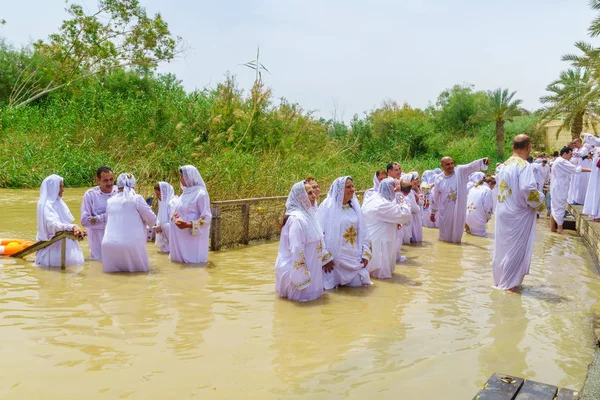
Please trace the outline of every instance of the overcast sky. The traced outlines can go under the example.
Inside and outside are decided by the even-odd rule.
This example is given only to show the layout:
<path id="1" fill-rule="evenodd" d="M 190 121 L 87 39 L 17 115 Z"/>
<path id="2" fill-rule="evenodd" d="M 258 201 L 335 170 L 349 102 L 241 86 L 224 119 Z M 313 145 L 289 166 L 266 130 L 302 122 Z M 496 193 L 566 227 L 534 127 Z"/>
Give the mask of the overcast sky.
<path id="1" fill-rule="evenodd" d="M 188 48 L 186 57 L 161 66 L 158 71 L 175 73 L 188 90 L 216 85 L 228 70 L 236 75 L 242 88 L 249 88 L 254 78 L 253 71 L 239 65 L 254 58 L 257 46 L 261 48 L 261 62 L 272 72 L 263 78 L 276 97 L 284 97 L 328 119 L 336 113 L 345 120 L 379 106 L 384 99 L 391 99 L 422 108 L 435 101 L 441 91 L 458 83 L 472 83 L 478 90 L 505 87 L 517 91 L 517 97 L 523 99 L 525 108 L 536 109 L 547 85 L 569 66 L 560 60 L 562 54 L 575 51 L 574 42 L 582 40 L 598 44 L 599 40 L 588 38 L 587 28 L 594 15 L 586 0 L 318 0 L 140 0 L 150 13 L 161 12 L 174 34 L 183 37 Z M 43 38 L 56 31 L 66 15 L 64 0 L 37 0 L 15 1 L 2 0 L 0 19 L 6 19 L 7 24 L 0 28 L 0 35 L 16 46 Z M 96 1 L 84 0 L 89 10 L 95 9 Z"/>

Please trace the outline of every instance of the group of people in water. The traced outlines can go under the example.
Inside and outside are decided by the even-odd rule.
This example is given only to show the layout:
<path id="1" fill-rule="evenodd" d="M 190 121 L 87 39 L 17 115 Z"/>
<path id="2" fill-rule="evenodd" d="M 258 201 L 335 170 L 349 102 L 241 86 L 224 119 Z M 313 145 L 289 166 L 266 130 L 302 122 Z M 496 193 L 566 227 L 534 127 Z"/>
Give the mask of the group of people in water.
<path id="1" fill-rule="evenodd" d="M 497 166 L 494 175 L 484 175 L 491 161 L 487 157 L 456 167 L 451 157 L 442 157 L 439 169 L 424 172 L 420 180 L 417 172 L 403 173 L 399 164 L 394 162 L 375 173 L 372 188 L 366 191 L 361 206 L 355 193 L 354 182 L 350 176 L 339 177 L 333 182 L 323 203 L 319 205 L 315 193 L 319 184 L 311 177 L 294 184 L 288 197 L 275 270 L 276 276 L 276 290 L 279 296 L 298 301 L 309 301 L 320 297 L 325 290 L 340 286 L 363 286 L 372 284 L 372 278 L 382 279 L 391 278 L 397 263 L 407 260 L 401 253 L 402 244 L 422 242 L 423 227 L 439 229 L 439 240 L 451 243 L 460 243 L 464 233 L 486 237 L 486 223 L 496 214 L 495 242 L 492 266 L 495 287 L 507 291 L 518 291 L 524 278 L 528 274 L 535 238 L 535 225 L 538 215 L 545 207 L 544 183 L 548 177 L 540 172 L 540 162 L 531 163 L 531 140 L 524 134 L 513 138 L 513 155 Z"/>
<path id="2" fill-rule="evenodd" d="M 211 219 L 210 200 L 206 186 L 197 168 L 188 164 L 179 170 L 182 195 L 176 197 L 173 187 L 166 182 L 159 182 L 153 187 L 158 201 L 158 217 L 152 210 L 144 198 L 135 192 L 136 178 L 130 173 L 119 174 L 115 183 L 113 170 L 105 166 L 97 170 L 96 179 L 99 184 L 84 193 L 81 209 L 81 224 L 86 230 L 74 223 L 74 218 L 62 197 L 64 189 L 63 177 L 51 175 L 43 180 L 37 207 L 37 241 L 48 241 L 60 231 L 72 232 L 79 240 L 87 236 L 90 249 L 90 260 L 101 260 L 104 272 L 148 272 L 149 262 L 146 248 L 147 236 L 147 227 L 152 227 L 156 234 L 155 243 L 161 252 L 167 253 L 172 261 L 184 263 L 202 263 L 208 260 L 208 242 Z M 46 267 L 61 266 L 61 243 L 55 243 L 36 252 L 36 265 Z M 84 264 L 84 256 L 77 240 L 66 238 L 66 266 Z"/>
<path id="3" fill-rule="evenodd" d="M 378 170 L 373 177 L 373 187 L 364 192 L 362 206 L 356 195 L 352 176 L 343 176 L 334 180 L 324 201 L 319 205 L 320 186 L 312 176 L 293 185 L 287 199 L 275 269 L 277 294 L 290 300 L 309 301 L 320 297 L 324 291 L 340 286 L 366 286 L 372 284 L 372 278 L 383 279 L 392 278 L 397 262 L 407 261 L 401 253 L 402 245 L 422 242 L 423 227 L 439 229 L 439 241 L 460 243 L 464 233 L 486 237 L 486 225 L 495 213 L 495 244 L 492 265 L 495 288 L 516 292 L 528 273 L 535 237 L 535 221 L 546 205 L 544 187 L 551 175 L 551 214 L 560 234 L 568 195 L 577 198 L 578 191 L 570 187 L 570 175 L 591 170 L 569 162 L 574 150 L 567 146 L 549 164 L 545 157 L 530 158 L 531 144 L 528 135 L 517 135 L 513 141 L 513 156 L 496 166 L 495 175 L 484 175 L 491 161 L 487 157 L 456 167 L 451 157 L 443 157 L 437 170 L 425 171 L 421 177 L 417 172 L 403 173 L 398 162 L 389 163 L 385 170 Z M 176 196 L 173 187 L 165 182 L 158 182 L 154 188 L 158 204 L 158 217 L 143 198 L 135 192 L 136 178 L 130 173 L 119 174 L 115 184 L 113 171 L 107 167 L 98 168 L 96 179 L 99 185 L 84 193 L 81 210 L 81 223 L 87 230 L 80 229 L 62 198 L 63 180 L 58 174 L 47 177 L 42 183 L 37 210 L 38 240 L 50 240 L 58 231 L 71 231 L 79 238 L 88 236 L 91 260 L 102 260 L 104 272 L 147 272 L 149 267 L 146 245 L 147 227 L 152 227 L 156 234 L 155 244 L 175 262 L 200 263 L 207 262 L 209 233 L 212 215 L 207 187 L 195 166 L 188 165 L 179 168 L 182 196 Z M 37 252 L 36 264 L 40 266 L 59 266 L 61 259 L 60 243 L 56 243 Z M 66 265 L 83 264 L 84 257 L 77 241 L 68 239 Z M 600 197 L 590 185 L 587 189 L 587 197 Z M 591 135 L 584 135 L 587 144 L 600 139 Z M 593 179 L 598 178 L 599 161 Z M 597 205 L 592 216 L 600 215 Z"/>

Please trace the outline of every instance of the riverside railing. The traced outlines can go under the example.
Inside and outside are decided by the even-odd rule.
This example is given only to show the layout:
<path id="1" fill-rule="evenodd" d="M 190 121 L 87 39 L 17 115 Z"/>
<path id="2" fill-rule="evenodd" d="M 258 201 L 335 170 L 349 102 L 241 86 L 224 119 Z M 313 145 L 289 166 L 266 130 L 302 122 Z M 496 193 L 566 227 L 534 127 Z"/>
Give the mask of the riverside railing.
<path id="1" fill-rule="evenodd" d="M 252 198 L 235 200 L 211 201 L 212 218 L 210 232 L 210 248 L 213 252 L 224 248 L 245 245 L 255 241 L 272 240 L 279 238 L 281 219 L 285 212 L 285 203 L 288 196 L 278 196 L 274 197 Z M 364 192 L 356 192 L 360 200 Z M 321 196 L 321 201 L 326 196 Z"/>

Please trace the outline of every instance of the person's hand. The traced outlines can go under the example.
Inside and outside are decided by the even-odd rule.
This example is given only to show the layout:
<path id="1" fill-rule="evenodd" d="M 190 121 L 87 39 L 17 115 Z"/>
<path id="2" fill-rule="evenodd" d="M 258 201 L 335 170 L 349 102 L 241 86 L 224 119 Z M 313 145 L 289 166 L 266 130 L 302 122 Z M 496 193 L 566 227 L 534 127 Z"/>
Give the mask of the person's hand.
<path id="1" fill-rule="evenodd" d="M 435 215 L 436 214 L 431 214 L 430 217 L 430 221 L 434 223 L 436 222 Z"/>
<path id="2" fill-rule="evenodd" d="M 162 233 L 163 231 L 162 227 L 158 226 L 156 226 L 155 231 L 157 233 Z"/>
<path id="3" fill-rule="evenodd" d="M 79 227 L 80 226 L 75 225 L 73 228 L 73 233 L 76 238 L 81 239 L 82 239 L 86 237 L 86 232 Z"/>
<path id="4" fill-rule="evenodd" d="M 490 159 L 487 157 L 483 159 L 484 164 L 487 166 L 491 165 L 490 164 Z"/>
<path id="5" fill-rule="evenodd" d="M 364 258 L 363 258 L 361 262 L 364 268 L 366 268 L 369 262 L 369 260 L 368 260 Z"/>
<path id="6" fill-rule="evenodd" d="M 185 222 L 185 221 L 180 220 L 175 222 L 176 226 L 180 229 L 192 228 L 192 223 Z"/>
<path id="7" fill-rule="evenodd" d="M 330 273 L 334 268 L 334 263 L 332 259 L 331 261 L 326 264 L 322 267 L 324 272 L 326 273 Z"/>

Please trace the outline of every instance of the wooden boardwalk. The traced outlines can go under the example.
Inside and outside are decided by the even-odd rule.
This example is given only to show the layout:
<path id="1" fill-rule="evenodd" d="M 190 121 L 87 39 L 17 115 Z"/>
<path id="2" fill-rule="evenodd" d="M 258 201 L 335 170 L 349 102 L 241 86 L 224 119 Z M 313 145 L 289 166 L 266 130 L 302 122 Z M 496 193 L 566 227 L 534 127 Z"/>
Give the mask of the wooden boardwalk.
<path id="1" fill-rule="evenodd" d="M 579 399 L 579 393 L 569 389 L 562 389 L 554 386 L 504 374 L 494 373 L 472 400 L 575 400 Z"/>
<path id="2" fill-rule="evenodd" d="M 54 237 L 47 241 L 39 241 L 32 245 L 10 256 L 14 258 L 23 258 L 30 254 L 34 253 L 59 241 L 61 241 L 61 269 L 65 270 L 66 266 L 66 239 L 82 240 L 81 238 L 75 237 L 72 232 L 62 231 L 57 233 Z"/>

